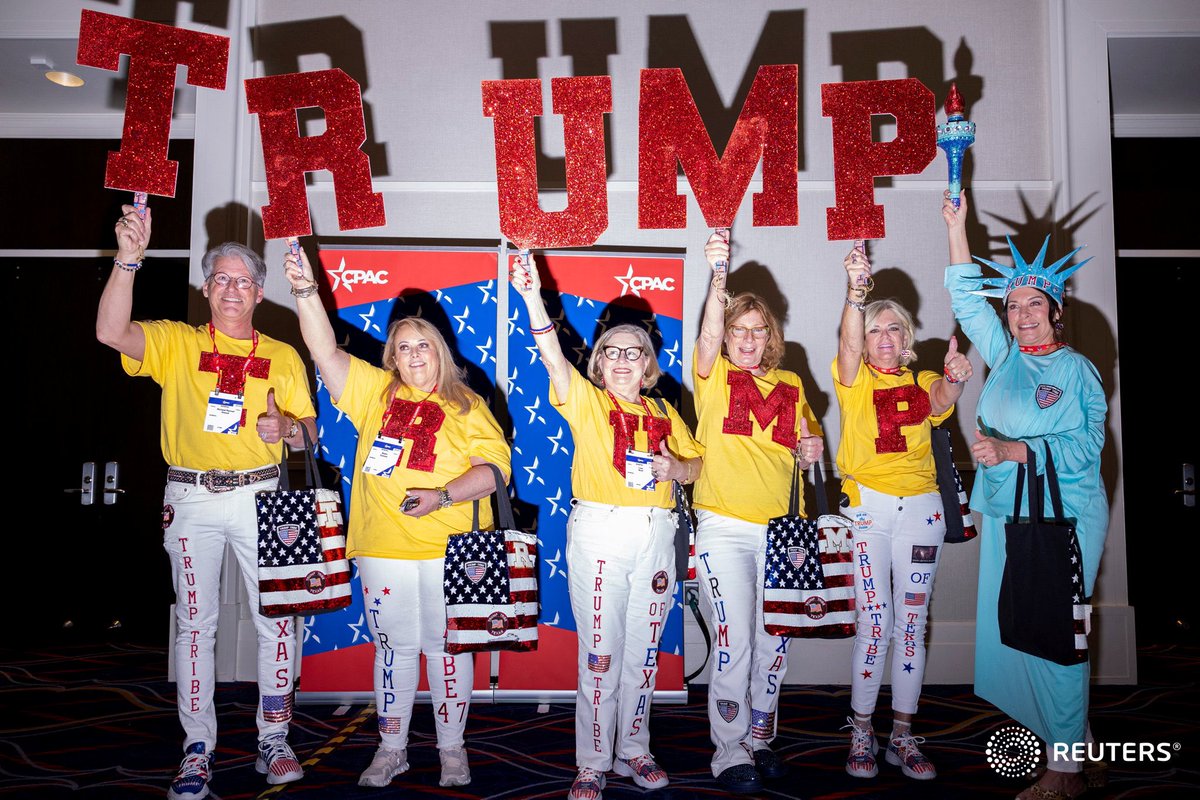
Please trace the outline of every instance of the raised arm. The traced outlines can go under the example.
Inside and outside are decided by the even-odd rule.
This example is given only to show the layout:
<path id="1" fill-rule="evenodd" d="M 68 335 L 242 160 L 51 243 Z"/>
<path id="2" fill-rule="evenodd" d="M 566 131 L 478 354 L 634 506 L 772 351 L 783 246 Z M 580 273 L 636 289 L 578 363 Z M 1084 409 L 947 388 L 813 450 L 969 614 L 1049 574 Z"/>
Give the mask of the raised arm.
<path id="1" fill-rule="evenodd" d="M 869 275 L 871 266 L 869 260 L 863 251 L 856 247 L 844 258 L 843 265 L 847 273 L 847 293 L 841 318 L 838 353 L 837 357 L 838 379 L 843 386 L 852 386 L 861 366 L 864 344 L 864 314 L 866 293 L 862 287 L 864 282 L 859 278 Z"/>
<path id="2" fill-rule="evenodd" d="M 524 301 L 529 315 L 532 334 L 548 372 L 555 395 L 561 403 L 567 397 L 573 368 L 564 356 L 555 328 L 548 315 L 541 294 L 541 285 L 539 272 L 531 256 L 513 258 L 510 270 L 510 282 Z"/>
<path id="3" fill-rule="evenodd" d="M 116 260 L 101 296 L 96 319 L 96 334 L 99 341 L 138 362 L 145 356 L 145 336 L 141 326 L 131 320 L 134 278 L 140 266 L 150 239 L 151 225 L 151 209 L 147 207 L 143 219 L 131 205 L 122 205 L 123 214 L 115 226 L 118 247 Z"/>
<path id="4" fill-rule="evenodd" d="M 297 311 L 302 336 L 325 385 L 334 401 L 340 398 L 344 389 L 350 366 L 350 356 L 337 347 L 335 335 L 317 291 L 318 284 L 306 255 L 302 249 L 299 257 L 289 252 L 285 258 L 285 275 L 292 287 L 292 294 L 296 296 Z"/>
<path id="5" fill-rule="evenodd" d="M 1009 342 L 1002 323 L 986 299 L 971 292 L 980 288 L 981 268 L 971 260 L 965 229 L 965 220 L 968 208 L 967 192 L 960 196 L 961 205 L 957 209 L 946 194 L 942 207 L 942 215 L 947 226 L 950 263 L 945 272 L 945 286 L 949 291 L 952 310 L 967 336 L 978 349 L 988 366 L 995 366 L 1009 350 Z"/>
<path id="6" fill-rule="evenodd" d="M 695 357 L 698 375 L 702 378 L 707 378 L 720 354 L 725 332 L 725 306 L 728 300 L 726 282 L 730 260 L 730 247 L 727 229 L 720 229 L 711 235 L 705 246 L 705 253 L 712 275 L 705 301 L 700 333 L 696 343 Z"/>
<path id="7" fill-rule="evenodd" d="M 934 382 L 930 390 L 931 412 L 933 416 L 939 416 L 945 413 L 957 402 L 963 391 L 966 382 L 973 374 L 973 368 L 966 356 L 958 351 L 957 337 L 952 334 L 944 361 L 944 377 Z"/>

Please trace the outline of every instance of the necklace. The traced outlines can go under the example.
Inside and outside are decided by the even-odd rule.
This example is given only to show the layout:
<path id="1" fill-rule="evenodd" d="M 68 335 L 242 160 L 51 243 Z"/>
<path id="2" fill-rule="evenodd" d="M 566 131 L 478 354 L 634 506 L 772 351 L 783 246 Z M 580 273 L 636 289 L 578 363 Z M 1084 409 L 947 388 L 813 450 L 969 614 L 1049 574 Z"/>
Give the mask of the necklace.
<path id="1" fill-rule="evenodd" d="M 878 372 L 883 374 L 894 375 L 900 374 L 902 367 L 898 366 L 893 368 L 886 368 L 875 365 L 868 361 L 864 362 L 871 368 Z"/>
<path id="2" fill-rule="evenodd" d="M 1050 342 L 1050 343 L 1035 345 L 1019 345 L 1019 349 L 1022 353 L 1038 355 L 1045 354 L 1052 352 L 1065 345 L 1065 342 Z"/>

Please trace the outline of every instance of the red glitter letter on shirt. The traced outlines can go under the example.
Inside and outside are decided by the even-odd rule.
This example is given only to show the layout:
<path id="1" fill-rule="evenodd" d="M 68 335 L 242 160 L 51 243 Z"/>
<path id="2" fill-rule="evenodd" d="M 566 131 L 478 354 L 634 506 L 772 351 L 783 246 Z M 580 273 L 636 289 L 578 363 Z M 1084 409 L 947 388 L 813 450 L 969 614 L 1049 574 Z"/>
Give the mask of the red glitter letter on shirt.
<path id="1" fill-rule="evenodd" d="M 551 79 L 554 114 L 563 115 L 566 174 L 567 206 L 563 211 L 545 212 L 539 207 L 533 118 L 542 114 L 541 81 L 536 79 L 488 81 L 482 82 L 483 112 L 494 121 L 500 227 L 505 236 L 522 248 L 592 246 L 608 226 L 605 142 L 602 115 L 612 111 L 611 80 L 607 75 Z"/>
<path id="2" fill-rule="evenodd" d="M 258 115 L 270 204 L 261 208 L 266 239 L 310 235 L 311 230 L 304 172 L 318 170 L 332 171 L 339 230 L 347 230 L 383 226 L 386 222 L 382 194 L 372 192 L 369 157 L 359 149 L 366 139 L 360 84 L 339 68 L 245 80 L 248 110 Z M 299 136 L 296 109 L 317 106 L 324 112 L 326 131 L 318 136 Z"/>
<path id="3" fill-rule="evenodd" d="M 445 420 L 445 413 L 436 403 L 428 401 L 417 402 L 394 399 L 391 405 L 389 425 L 380 432 L 393 437 L 402 436 L 412 441 L 406 468 L 433 473 L 436 461 L 435 447 L 437 433 Z"/>
<path id="4" fill-rule="evenodd" d="M 686 224 L 686 197 L 677 194 L 676 159 L 682 165 L 708 227 L 730 227 L 760 158 L 763 163 L 763 189 L 753 199 L 753 225 L 798 225 L 797 186 L 797 65 L 767 65 L 759 68 L 722 157 L 718 157 L 680 69 L 642 69 L 639 108 L 639 228 L 683 228 Z"/>
<path id="5" fill-rule="evenodd" d="M 228 62 L 229 38 L 150 22 L 82 10 L 77 60 L 79 64 L 114 71 L 118 69 L 121 53 L 130 55 L 125 114 L 120 150 L 108 154 L 104 186 L 110 188 L 174 197 L 178 163 L 167 159 L 177 65 L 186 65 L 188 84 L 221 90 L 225 88 Z"/>
<path id="6" fill-rule="evenodd" d="M 785 383 L 778 383 L 767 397 L 763 398 L 752 376 L 744 371 L 729 372 L 727 380 L 730 387 L 729 413 L 723 422 L 723 433 L 748 436 L 752 435 L 751 413 L 755 417 L 761 429 L 765 430 L 772 420 L 777 420 L 772 432 L 772 440 L 789 449 L 794 449 L 797 443 L 796 424 L 797 405 L 799 401 L 799 387 Z"/>
<path id="7" fill-rule="evenodd" d="M 928 418 L 931 411 L 931 405 L 928 393 L 918 385 L 910 384 L 888 389 L 878 389 L 873 392 L 873 401 L 876 413 L 879 435 L 875 442 L 877 454 L 906 452 L 908 448 L 906 439 L 900 426 L 913 426 L 923 424 Z M 905 410 L 900 409 L 900 404 L 905 404 Z"/>
<path id="8" fill-rule="evenodd" d="M 934 159 L 936 152 L 935 114 L 936 106 L 934 94 L 916 78 L 822 84 L 822 115 L 832 117 L 836 206 L 827 209 L 828 240 L 879 238 L 885 237 L 884 207 L 874 204 L 873 177 L 878 176 L 920 173 Z M 888 142 L 873 142 L 871 116 L 890 114 L 896 119 L 896 137 Z"/>

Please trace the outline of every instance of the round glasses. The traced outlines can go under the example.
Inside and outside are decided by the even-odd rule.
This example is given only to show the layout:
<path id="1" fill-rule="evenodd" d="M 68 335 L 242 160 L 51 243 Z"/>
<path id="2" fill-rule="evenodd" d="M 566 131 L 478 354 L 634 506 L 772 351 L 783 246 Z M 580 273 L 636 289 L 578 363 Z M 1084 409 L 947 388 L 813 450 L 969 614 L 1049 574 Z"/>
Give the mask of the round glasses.
<path id="1" fill-rule="evenodd" d="M 235 285 L 237 289 L 244 290 L 251 288 L 255 283 L 252 278 L 245 276 L 234 277 L 222 272 L 214 273 L 210 278 L 212 282 L 221 287 L 227 287 L 231 282 Z"/>
<path id="2" fill-rule="evenodd" d="M 602 348 L 602 353 L 608 360 L 615 361 L 623 357 L 628 361 L 633 362 L 638 360 L 642 357 L 644 350 L 641 346 L 622 347 L 612 346 Z"/>

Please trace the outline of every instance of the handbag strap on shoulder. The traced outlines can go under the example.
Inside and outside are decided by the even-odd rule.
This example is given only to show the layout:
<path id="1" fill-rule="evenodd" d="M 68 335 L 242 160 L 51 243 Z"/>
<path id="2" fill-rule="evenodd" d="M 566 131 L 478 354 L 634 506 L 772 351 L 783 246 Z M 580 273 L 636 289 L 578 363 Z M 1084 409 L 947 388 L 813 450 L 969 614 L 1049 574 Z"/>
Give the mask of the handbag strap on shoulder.
<path id="1" fill-rule="evenodd" d="M 495 484 L 495 493 L 499 510 L 497 528 L 503 530 L 511 530 L 516 528 L 515 521 L 509 496 L 502 472 L 495 464 L 487 463 L 486 466 L 491 470 Z M 480 499 L 475 499 L 473 503 L 472 516 L 472 531 L 480 530 L 479 513 Z"/>

